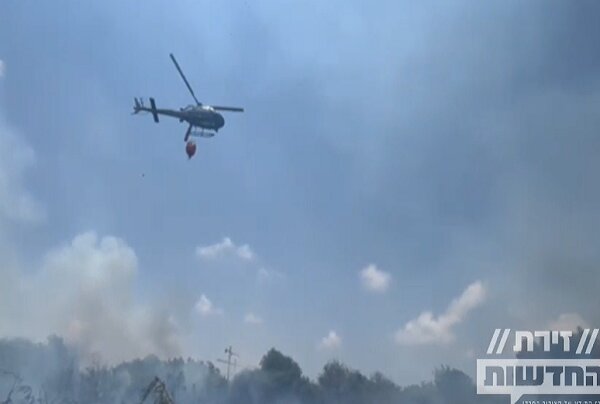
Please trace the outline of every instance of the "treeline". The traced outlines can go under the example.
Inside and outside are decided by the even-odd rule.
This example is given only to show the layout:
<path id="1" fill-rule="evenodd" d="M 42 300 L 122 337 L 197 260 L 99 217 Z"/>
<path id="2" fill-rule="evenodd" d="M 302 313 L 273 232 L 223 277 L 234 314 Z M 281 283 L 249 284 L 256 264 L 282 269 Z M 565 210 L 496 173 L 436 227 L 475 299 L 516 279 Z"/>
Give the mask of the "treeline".
<path id="1" fill-rule="evenodd" d="M 433 381 L 406 387 L 400 387 L 380 373 L 367 376 L 338 362 L 328 363 L 316 380 L 308 379 L 294 360 L 274 349 L 265 354 L 257 369 L 240 371 L 229 383 L 212 363 L 186 359 L 161 360 L 152 356 L 111 367 L 94 366 L 81 370 L 75 354 L 59 338 L 53 337 L 45 344 L 35 344 L 25 340 L 0 340 L 0 404 L 138 404 L 150 385 L 158 376 L 174 404 L 206 403 L 223 404 L 378 404 L 396 403 L 417 404 L 465 404 L 474 403 L 507 404 L 509 399 L 477 396 L 474 382 L 461 371 L 445 367 L 435 370 Z M 147 398 L 146 403 L 165 403 L 165 397 L 151 392 Z"/>

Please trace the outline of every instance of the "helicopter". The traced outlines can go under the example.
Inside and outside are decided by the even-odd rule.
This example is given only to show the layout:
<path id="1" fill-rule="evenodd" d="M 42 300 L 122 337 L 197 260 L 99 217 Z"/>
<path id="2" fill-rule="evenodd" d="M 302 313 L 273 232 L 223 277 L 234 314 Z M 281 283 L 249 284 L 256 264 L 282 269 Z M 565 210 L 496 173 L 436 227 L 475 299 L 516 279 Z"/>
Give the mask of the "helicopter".
<path id="1" fill-rule="evenodd" d="M 244 112 L 244 108 L 225 106 L 214 106 L 203 104 L 198 100 L 192 88 L 173 54 L 171 52 L 170 57 L 179 73 L 196 104 L 194 105 L 189 105 L 178 110 L 170 109 L 160 109 L 156 107 L 155 98 L 149 97 L 150 107 L 145 107 L 143 99 L 134 98 L 133 114 L 137 114 L 140 112 L 150 112 L 155 122 L 159 123 L 159 115 L 167 116 L 179 119 L 180 123 L 186 121 L 189 125 L 184 137 L 184 142 L 186 142 L 186 151 L 189 160 L 193 157 L 196 151 L 196 145 L 194 141 L 189 139 L 192 136 L 209 138 L 215 136 L 219 129 L 223 127 L 225 123 L 224 117 L 217 111 Z M 194 128 L 199 128 L 201 131 L 193 131 Z"/>

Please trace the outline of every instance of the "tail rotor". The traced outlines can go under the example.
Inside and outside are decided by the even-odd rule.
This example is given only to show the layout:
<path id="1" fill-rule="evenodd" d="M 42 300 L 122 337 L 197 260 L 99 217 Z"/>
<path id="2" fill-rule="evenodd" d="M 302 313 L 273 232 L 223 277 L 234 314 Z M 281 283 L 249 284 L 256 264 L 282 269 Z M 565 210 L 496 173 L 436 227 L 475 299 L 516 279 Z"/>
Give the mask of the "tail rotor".
<path id="1" fill-rule="evenodd" d="M 133 113 L 131 114 L 136 114 L 143 111 L 144 112 L 149 112 L 153 115 L 154 121 L 158 123 L 159 121 L 158 113 L 155 102 L 154 98 L 150 98 L 150 106 L 149 108 L 144 105 L 143 100 L 142 98 L 134 98 L 134 102 Z"/>
<path id="2" fill-rule="evenodd" d="M 136 114 L 140 112 L 144 108 L 143 99 L 138 99 L 137 96 L 135 99 L 134 97 L 134 102 L 133 113 L 131 114 Z"/>

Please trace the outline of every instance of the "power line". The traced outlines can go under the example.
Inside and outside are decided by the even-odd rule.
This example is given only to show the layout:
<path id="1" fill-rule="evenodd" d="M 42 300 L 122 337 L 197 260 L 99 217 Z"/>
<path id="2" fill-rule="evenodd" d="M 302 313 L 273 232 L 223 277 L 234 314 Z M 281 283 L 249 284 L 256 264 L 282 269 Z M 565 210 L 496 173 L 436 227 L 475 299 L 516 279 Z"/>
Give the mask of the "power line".
<path id="1" fill-rule="evenodd" d="M 232 350 L 232 346 L 228 346 L 224 351 L 227 355 L 227 359 L 217 359 L 218 362 L 222 363 L 227 365 L 227 380 L 229 383 L 230 379 L 230 374 L 231 368 L 233 365 L 234 369 L 234 373 L 237 366 L 237 359 L 235 358 L 239 358 L 239 355 Z"/>

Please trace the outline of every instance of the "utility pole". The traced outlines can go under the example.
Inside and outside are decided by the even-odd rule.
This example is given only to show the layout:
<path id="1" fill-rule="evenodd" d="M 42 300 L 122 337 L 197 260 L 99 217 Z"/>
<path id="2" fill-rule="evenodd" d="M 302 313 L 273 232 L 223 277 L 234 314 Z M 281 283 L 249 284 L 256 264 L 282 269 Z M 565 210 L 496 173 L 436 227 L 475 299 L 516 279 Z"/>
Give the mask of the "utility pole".
<path id="1" fill-rule="evenodd" d="M 227 359 L 217 359 L 218 362 L 223 363 L 227 365 L 227 380 L 229 383 L 230 379 L 230 371 L 232 364 L 234 368 L 234 373 L 237 365 L 237 361 L 238 360 L 234 359 L 240 357 L 232 350 L 232 346 L 230 346 L 225 349 L 225 353 L 227 354 Z M 232 358 L 234 358 L 233 362 Z"/>

